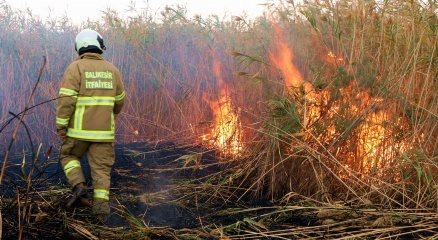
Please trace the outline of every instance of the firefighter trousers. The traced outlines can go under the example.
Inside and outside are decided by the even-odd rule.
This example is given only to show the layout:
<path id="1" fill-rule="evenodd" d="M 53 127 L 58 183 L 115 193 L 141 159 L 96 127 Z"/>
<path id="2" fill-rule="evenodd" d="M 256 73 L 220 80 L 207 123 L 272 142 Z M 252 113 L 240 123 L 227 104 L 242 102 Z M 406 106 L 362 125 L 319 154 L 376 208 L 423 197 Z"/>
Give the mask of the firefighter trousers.
<path id="1" fill-rule="evenodd" d="M 115 160 L 114 142 L 89 142 L 67 137 L 67 138 L 62 146 L 60 156 L 62 167 L 69 183 L 72 187 L 76 186 L 78 183 L 85 182 L 84 174 L 81 165 L 80 160 L 85 153 L 87 153 L 88 161 L 90 166 L 93 188 L 93 199 L 109 200 L 110 176 L 111 170 Z"/>

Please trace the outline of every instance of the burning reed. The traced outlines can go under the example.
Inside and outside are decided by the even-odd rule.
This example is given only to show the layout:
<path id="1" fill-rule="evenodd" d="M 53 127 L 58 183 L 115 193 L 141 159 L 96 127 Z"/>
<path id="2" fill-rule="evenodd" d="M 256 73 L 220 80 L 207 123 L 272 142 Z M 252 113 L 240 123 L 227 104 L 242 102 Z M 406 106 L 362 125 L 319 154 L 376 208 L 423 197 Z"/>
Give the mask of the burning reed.
<path id="1" fill-rule="evenodd" d="M 304 207 L 312 201 L 314 208 L 299 216 L 319 226 L 301 228 L 307 235 L 295 231 L 271 230 L 264 223 L 288 218 L 283 213 L 296 211 L 294 207 L 284 210 L 276 209 L 259 217 L 255 216 L 221 228 L 205 227 L 215 236 L 226 236 L 256 238 L 268 235 L 276 236 L 315 237 L 325 229 L 338 226 L 358 237 L 365 236 L 380 237 L 381 232 L 370 232 L 349 228 L 349 216 L 359 223 L 366 219 L 389 219 L 371 212 L 352 213 L 339 204 L 377 209 L 402 209 L 410 218 L 416 211 L 429 212 L 437 208 L 437 157 L 438 131 L 437 124 L 438 108 L 436 91 L 438 26 L 435 3 L 420 4 L 415 1 L 403 3 L 394 0 L 381 2 L 369 1 L 310 1 L 299 6 L 287 2 L 270 7 L 271 16 L 248 21 L 240 17 L 227 20 L 188 18 L 181 9 L 172 8 L 163 13 L 164 20 L 158 24 L 145 15 L 122 21 L 114 11 L 108 11 L 101 22 L 88 22 L 84 26 L 93 26 L 106 36 L 109 50 L 104 55 L 118 66 L 124 75 L 128 97 L 125 110 L 118 118 L 120 143 L 139 142 L 158 143 L 164 141 L 197 146 L 215 153 L 217 163 L 229 167 L 200 181 L 174 184 L 178 204 L 196 202 L 200 196 L 228 203 L 245 204 L 255 199 L 262 202 L 268 199 L 279 205 L 294 205 L 299 198 Z M 35 59 L 42 55 L 48 56 L 48 69 L 35 98 L 35 104 L 55 97 L 60 75 L 68 62 L 75 57 L 71 41 L 77 28 L 64 21 L 46 22 L 15 12 L 3 4 L 0 13 L 0 74 L 4 80 L 0 89 L 0 122 L 4 123 L 9 111 L 17 112 L 24 106 L 22 102 L 32 85 L 32 72 L 36 72 Z M 36 140 L 55 146 L 56 140 L 53 127 L 54 105 L 50 103 L 28 113 L 26 119 Z M 165 171 L 192 170 L 192 174 L 203 169 L 201 152 L 175 157 L 174 162 L 183 164 Z M 319 222 L 325 212 L 321 208 L 336 208 L 343 213 L 325 218 L 339 222 Z M 391 219 L 385 229 L 398 237 L 405 227 L 397 228 Z M 414 219 L 411 231 L 423 229 L 421 222 Z M 428 224 L 437 224 L 431 215 L 425 214 Z M 331 232 L 333 238 L 341 238 L 345 232 Z M 370 228 L 382 226 L 363 223 Z M 209 183 L 196 187 L 203 180 Z M 10 128 L 1 134 L 10 134 Z M 20 149 L 29 149 L 25 143 Z M 81 228 L 76 221 L 74 227 Z"/>
<path id="2" fill-rule="evenodd" d="M 429 101 L 436 101 L 435 86 L 426 93 L 425 86 L 431 86 L 431 76 L 436 75 L 433 61 L 420 61 L 415 64 L 397 65 L 399 69 L 395 71 L 395 63 L 389 67 L 382 62 L 388 61 L 392 63 L 405 59 L 391 52 L 383 57 L 382 50 L 404 48 L 405 58 L 416 59 L 423 55 L 436 56 L 434 41 L 426 32 L 436 35 L 436 31 L 430 32 L 429 24 L 436 24 L 436 17 L 428 18 L 430 12 L 427 7 L 421 7 L 415 3 L 396 7 L 391 1 L 382 5 L 372 2 L 361 4 L 338 2 L 334 5 L 328 1 L 305 4 L 298 9 L 291 7 L 301 13 L 290 18 L 290 22 L 281 24 L 274 23 L 271 49 L 268 55 L 273 69 L 280 71 L 269 76 L 283 82 L 284 90 L 278 90 L 274 99 L 265 103 L 271 116 L 264 115 L 265 126 L 260 129 L 259 141 L 250 152 L 256 153 L 247 158 L 242 179 L 252 179 L 251 183 L 241 185 L 250 187 L 245 193 L 269 194 L 273 200 L 290 192 L 294 192 L 326 201 L 342 200 L 349 201 L 372 199 L 380 204 L 401 207 L 438 207 L 432 200 L 436 195 L 434 176 L 438 170 L 436 162 L 436 120 L 436 108 L 432 105 L 422 106 L 414 96 L 428 96 Z M 296 37 L 300 30 L 293 28 L 301 21 L 310 23 L 307 37 L 313 48 L 308 48 L 307 60 L 313 59 L 311 72 L 301 70 L 302 58 L 294 56 L 293 49 L 300 51 L 303 40 Z M 423 18 L 413 15 L 407 18 L 426 28 L 418 32 L 408 27 L 403 21 L 395 22 L 388 10 L 396 8 L 403 10 L 416 9 Z M 415 51 L 415 45 L 407 45 L 402 41 L 390 42 L 388 38 L 402 38 L 406 33 L 410 37 L 423 37 L 421 52 Z M 380 42 L 366 36 L 381 32 Z M 395 26 L 406 31 L 389 32 L 388 28 Z M 427 69 L 424 82 L 420 83 L 423 78 L 416 73 Z M 416 122 L 421 118 L 424 125 L 420 127 Z M 283 29 L 292 29 L 288 36 Z M 365 15 L 366 9 L 372 9 L 371 13 Z M 406 192 L 410 192 L 418 197 L 408 196 Z M 414 123 L 411 116 L 417 114 Z M 352 11 L 355 16 L 345 14 Z M 423 157 L 417 158 L 420 151 Z M 358 54 L 357 49 L 363 50 Z"/>

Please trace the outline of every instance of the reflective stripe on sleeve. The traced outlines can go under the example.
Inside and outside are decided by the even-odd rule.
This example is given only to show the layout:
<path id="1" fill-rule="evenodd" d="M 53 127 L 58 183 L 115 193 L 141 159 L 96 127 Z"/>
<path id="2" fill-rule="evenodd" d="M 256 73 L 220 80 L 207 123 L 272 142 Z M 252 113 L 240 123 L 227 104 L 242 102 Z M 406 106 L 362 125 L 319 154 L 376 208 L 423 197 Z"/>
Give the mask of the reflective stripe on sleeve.
<path id="1" fill-rule="evenodd" d="M 66 88 L 60 88 L 59 95 L 64 95 L 74 97 L 76 98 L 78 94 L 78 92 L 77 91 Z"/>
<path id="2" fill-rule="evenodd" d="M 83 116 L 85 112 L 85 106 L 76 106 L 75 112 L 75 116 L 74 127 L 76 129 L 82 129 Z"/>
<path id="3" fill-rule="evenodd" d="M 72 160 L 68 162 L 64 167 L 64 171 L 67 176 L 72 170 L 76 168 L 80 168 L 81 166 L 79 161 L 77 160 Z"/>
<path id="4" fill-rule="evenodd" d="M 56 124 L 64 126 L 67 126 L 69 122 L 69 120 L 71 119 L 67 118 L 56 117 Z"/>
<path id="5" fill-rule="evenodd" d="M 122 93 L 116 96 L 115 97 L 115 101 L 122 101 L 120 100 L 124 99 L 125 95 L 125 91 L 122 92 Z"/>
<path id="6" fill-rule="evenodd" d="M 99 199 L 109 200 L 109 190 L 103 189 L 94 189 L 94 196 L 93 196 L 96 200 L 96 198 Z"/>
<path id="7" fill-rule="evenodd" d="M 111 112 L 111 131 L 114 132 L 115 132 L 115 117 L 113 112 Z"/>

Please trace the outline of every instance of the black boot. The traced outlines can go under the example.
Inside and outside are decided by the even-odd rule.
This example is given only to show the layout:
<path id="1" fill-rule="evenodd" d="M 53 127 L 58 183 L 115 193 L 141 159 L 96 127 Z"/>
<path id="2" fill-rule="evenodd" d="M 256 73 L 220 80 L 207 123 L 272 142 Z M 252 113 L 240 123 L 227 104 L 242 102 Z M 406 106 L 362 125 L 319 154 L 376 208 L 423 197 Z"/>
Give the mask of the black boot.
<path id="1" fill-rule="evenodd" d="M 74 204 L 75 203 L 82 198 L 86 198 L 87 196 L 87 188 L 85 184 L 86 183 L 78 183 L 73 189 L 71 198 L 68 201 L 66 205 L 67 208 L 71 208 Z"/>

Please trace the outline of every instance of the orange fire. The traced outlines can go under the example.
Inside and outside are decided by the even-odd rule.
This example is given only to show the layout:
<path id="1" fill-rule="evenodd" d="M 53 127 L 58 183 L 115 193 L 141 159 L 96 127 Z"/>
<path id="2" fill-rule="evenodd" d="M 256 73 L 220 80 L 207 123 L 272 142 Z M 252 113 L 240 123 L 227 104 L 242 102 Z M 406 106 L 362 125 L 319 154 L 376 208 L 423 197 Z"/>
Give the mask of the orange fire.
<path id="1" fill-rule="evenodd" d="M 294 57 L 292 50 L 285 41 L 283 31 L 277 24 L 273 24 L 273 26 L 275 33 L 274 51 L 269 53 L 269 57 L 274 65 L 279 69 L 284 77 L 284 85 L 288 94 L 295 95 L 302 92 L 304 100 L 306 100 L 306 105 L 304 110 L 303 108 L 303 127 L 306 128 L 320 117 L 320 108 L 321 104 L 327 102 L 328 98 L 327 93 L 322 92 L 317 94 L 312 84 L 304 80 L 301 73 L 293 63 Z"/>
<path id="2" fill-rule="evenodd" d="M 284 78 L 285 86 L 288 88 L 300 88 L 304 83 L 303 77 L 302 77 L 301 73 L 293 63 L 294 58 L 293 53 L 285 41 L 283 32 L 278 25 L 275 24 L 273 25 L 274 29 L 276 38 L 275 38 L 275 53 L 270 52 L 269 56 L 274 65 L 278 67 L 283 74 Z"/>
<path id="3" fill-rule="evenodd" d="M 384 99 L 374 98 L 365 90 L 358 90 L 354 80 L 347 86 L 340 89 L 340 97 L 329 104 L 330 94 L 329 90 L 315 90 L 312 84 L 304 80 L 302 75 L 293 62 L 293 52 L 286 42 L 281 28 L 273 23 L 275 33 L 273 46 L 273 50 L 269 55 L 270 60 L 281 72 L 284 78 L 284 84 L 287 92 L 298 101 L 305 100 L 299 111 L 303 119 L 303 127 L 306 132 L 316 132 L 312 124 L 321 121 L 326 128 L 325 134 L 317 135 L 318 141 L 330 145 L 331 142 L 343 141 L 344 134 L 349 134 L 348 137 L 352 140 L 345 141 L 343 146 L 337 148 L 338 150 L 342 149 L 338 156 L 349 167 L 366 174 L 389 166 L 388 162 L 407 148 L 407 144 L 394 139 L 394 125 L 403 127 L 403 120 L 394 118 L 396 111 L 374 107 L 382 103 Z M 328 52 L 322 59 L 328 63 L 344 64 L 344 59 L 336 55 L 332 52 Z M 351 123 L 347 122 L 340 128 L 337 119 L 353 119 Z"/>
<path id="4" fill-rule="evenodd" d="M 349 124 L 353 127 L 353 136 L 357 142 L 354 146 L 351 153 L 346 155 L 345 161 L 358 170 L 363 173 L 372 173 L 383 174 L 382 169 L 392 167 L 394 158 L 404 152 L 408 149 L 408 143 L 396 137 L 398 129 L 404 129 L 408 128 L 406 120 L 402 117 L 397 117 L 395 109 L 383 105 L 393 105 L 381 98 L 372 97 L 367 90 L 355 91 L 357 84 L 353 79 L 350 84 L 340 89 L 341 98 L 335 102 L 329 114 L 332 119 L 346 114 L 339 112 L 342 106 L 349 106 L 347 112 L 348 117 L 354 117 L 355 123 Z"/>
<path id="5" fill-rule="evenodd" d="M 237 156 L 241 154 L 243 148 L 242 141 L 242 128 L 238 113 L 238 111 L 232 105 L 229 88 L 223 79 L 221 72 L 221 63 L 215 58 L 214 65 L 214 71 L 219 85 L 220 93 L 218 100 L 214 101 L 209 99 L 204 92 L 203 98 L 208 104 L 213 113 L 214 121 L 214 125 L 210 133 L 203 135 L 202 139 L 220 150 L 223 154 Z"/>

